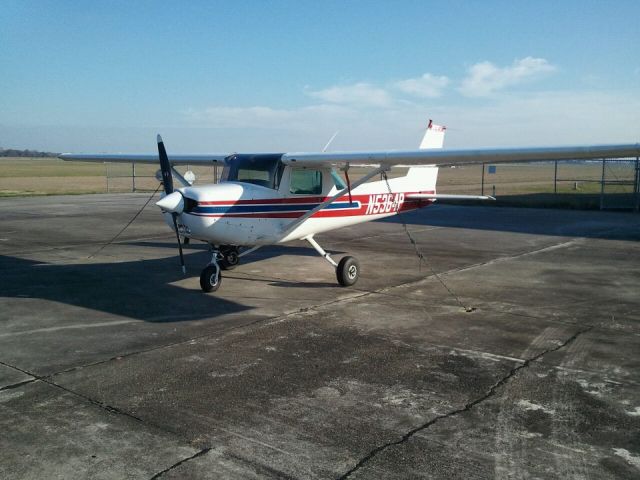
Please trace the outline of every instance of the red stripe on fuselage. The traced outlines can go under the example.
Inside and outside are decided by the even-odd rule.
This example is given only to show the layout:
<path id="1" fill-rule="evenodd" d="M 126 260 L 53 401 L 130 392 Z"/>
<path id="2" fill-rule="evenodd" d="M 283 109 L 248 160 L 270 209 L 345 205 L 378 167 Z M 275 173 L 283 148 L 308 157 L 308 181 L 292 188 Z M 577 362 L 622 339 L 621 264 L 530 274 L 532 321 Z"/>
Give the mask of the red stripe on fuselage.
<path id="1" fill-rule="evenodd" d="M 220 205 L 260 205 L 283 204 L 293 204 L 322 203 L 331 197 L 315 196 L 309 196 L 307 197 L 293 197 L 266 199 L 234 200 L 199 201 L 198 204 L 203 206 Z M 389 194 L 389 192 L 380 192 L 382 193 L 361 194 L 352 196 L 352 201 L 359 201 L 363 203 L 368 203 L 370 195 L 376 195 Z M 406 195 L 417 193 L 424 194 L 432 194 L 436 192 L 432 191 L 420 191 L 418 192 L 393 192 L 393 194 L 398 193 L 403 193 Z M 344 202 L 349 200 L 347 193 L 337 199 L 336 202 Z"/>
<path id="2" fill-rule="evenodd" d="M 373 215 L 385 213 L 382 212 L 367 214 L 370 196 L 386 194 L 372 194 L 352 196 L 354 201 L 360 201 L 361 206 L 357 209 L 350 208 L 340 209 L 324 209 L 314 214 L 311 218 L 324 218 Z M 250 204 L 257 205 L 261 204 L 308 203 L 320 203 L 330 197 L 306 197 L 290 199 L 240 200 L 236 202 L 214 201 L 216 202 L 199 202 L 199 205 L 239 205 Z M 290 212 L 271 212 L 208 214 L 192 214 L 197 216 L 214 217 L 255 218 L 298 218 L 305 214 L 308 210 L 304 211 L 299 210 Z M 417 199 L 405 199 L 398 210 L 386 213 L 393 213 L 404 212 L 424 207 L 433 203 L 433 200 Z M 434 191 L 423 191 L 419 192 L 401 192 L 407 195 L 413 193 L 431 194 Z M 335 201 L 343 201 L 348 200 L 346 195 Z M 295 199 L 295 203 L 290 201 Z"/>

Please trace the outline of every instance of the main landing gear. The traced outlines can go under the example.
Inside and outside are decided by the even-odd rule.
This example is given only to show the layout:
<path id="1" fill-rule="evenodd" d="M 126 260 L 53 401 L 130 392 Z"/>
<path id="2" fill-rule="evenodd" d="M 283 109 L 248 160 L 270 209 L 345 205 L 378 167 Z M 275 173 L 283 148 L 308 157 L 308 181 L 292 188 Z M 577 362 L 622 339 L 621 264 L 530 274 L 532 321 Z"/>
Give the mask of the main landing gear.
<path id="1" fill-rule="evenodd" d="M 221 284 L 222 280 L 221 270 L 230 270 L 236 267 L 239 262 L 239 251 L 237 246 L 229 246 L 227 245 L 218 247 L 211 245 L 211 262 L 201 271 L 200 280 L 201 289 L 205 292 L 212 292 L 217 291 Z"/>
<path id="2" fill-rule="evenodd" d="M 236 267 L 239 263 L 240 257 L 252 252 L 260 247 L 254 247 L 248 250 L 244 250 L 241 255 L 238 247 L 227 245 L 218 246 L 210 245 L 211 250 L 211 261 L 202 271 L 200 277 L 200 283 L 201 287 L 204 292 L 214 292 L 218 290 L 222 282 L 222 270 L 230 270 Z M 339 284 L 344 287 L 352 286 L 356 283 L 359 277 L 360 269 L 360 265 L 357 259 L 351 256 L 345 256 L 337 264 L 326 251 L 314 240 L 313 236 L 309 236 L 305 238 L 322 257 L 336 269 L 336 277 Z"/>
<path id="3" fill-rule="evenodd" d="M 234 246 L 221 246 L 220 249 L 221 258 L 220 262 L 222 269 L 227 270 L 232 270 L 238 265 L 240 260 L 238 247 Z"/>
<path id="4" fill-rule="evenodd" d="M 339 284 L 344 287 L 352 286 L 356 283 L 359 277 L 360 267 L 358 260 L 354 257 L 350 256 L 346 256 L 341 259 L 339 263 L 336 263 L 331 257 L 315 240 L 312 235 L 305 238 L 324 259 L 336 268 L 336 276 Z"/>

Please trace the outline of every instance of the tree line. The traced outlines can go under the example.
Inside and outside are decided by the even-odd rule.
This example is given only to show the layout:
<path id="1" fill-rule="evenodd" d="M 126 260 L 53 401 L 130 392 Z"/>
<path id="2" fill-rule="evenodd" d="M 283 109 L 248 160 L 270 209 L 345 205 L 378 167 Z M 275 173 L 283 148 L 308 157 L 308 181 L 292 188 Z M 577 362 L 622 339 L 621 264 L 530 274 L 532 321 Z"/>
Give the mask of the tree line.
<path id="1" fill-rule="evenodd" d="M 11 149 L 4 149 L 0 148 L 0 157 L 57 157 L 59 153 L 47 152 L 43 152 L 34 150 L 30 150 L 26 149 L 25 150 Z"/>

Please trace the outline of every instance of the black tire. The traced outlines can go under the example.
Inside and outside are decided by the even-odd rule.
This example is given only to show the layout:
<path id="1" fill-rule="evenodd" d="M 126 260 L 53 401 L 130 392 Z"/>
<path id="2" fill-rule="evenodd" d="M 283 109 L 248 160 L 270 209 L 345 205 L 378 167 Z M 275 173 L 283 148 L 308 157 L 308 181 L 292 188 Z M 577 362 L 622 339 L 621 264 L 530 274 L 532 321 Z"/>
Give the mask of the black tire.
<path id="1" fill-rule="evenodd" d="M 223 253 L 223 257 L 219 262 L 222 269 L 227 270 L 231 270 L 235 268 L 239 263 L 240 259 L 236 250 L 231 250 Z"/>
<path id="2" fill-rule="evenodd" d="M 341 286 L 346 287 L 354 285 L 358 281 L 360 270 L 360 265 L 356 258 L 350 256 L 346 256 L 341 259 L 336 270 L 337 280 Z"/>
<path id="3" fill-rule="evenodd" d="M 183 245 L 189 245 L 190 241 L 190 237 L 183 237 Z"/>
<path id="4" fill-rule="evenodd" d="M 213 265 L 209 265 L 201 272 L 200 279 L 200 286 L 204 292 L 213 292 L 217 291 L 221 284 L 222 280 L 222 276 L 220 271 L 217 276 L 217 282 L 215 277 L 216 271 L 216 267 Z"/>

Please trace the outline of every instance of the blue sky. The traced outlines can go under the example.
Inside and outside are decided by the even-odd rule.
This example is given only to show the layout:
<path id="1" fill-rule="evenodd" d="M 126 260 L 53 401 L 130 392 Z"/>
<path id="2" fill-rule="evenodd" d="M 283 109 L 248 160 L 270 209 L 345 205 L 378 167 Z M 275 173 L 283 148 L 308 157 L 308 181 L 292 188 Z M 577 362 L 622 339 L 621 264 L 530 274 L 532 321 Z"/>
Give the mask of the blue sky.
<path id="1" fill-rule="evenodd" d="M 198 152 L 319 150 L 335 131 L 340 131 L 331 149 L 416 148 L 428 117 L 449 127 L 445 146 L 458 147 L 630 142 L 640 141 L 640 2 L 634 1 L 394 1 L 150 2 L 4 1 L 0 14 L 0 147 L 35 148 L 56 151 L 153 151 L 156 131 L 162 133 L 171 152 Z"/>

